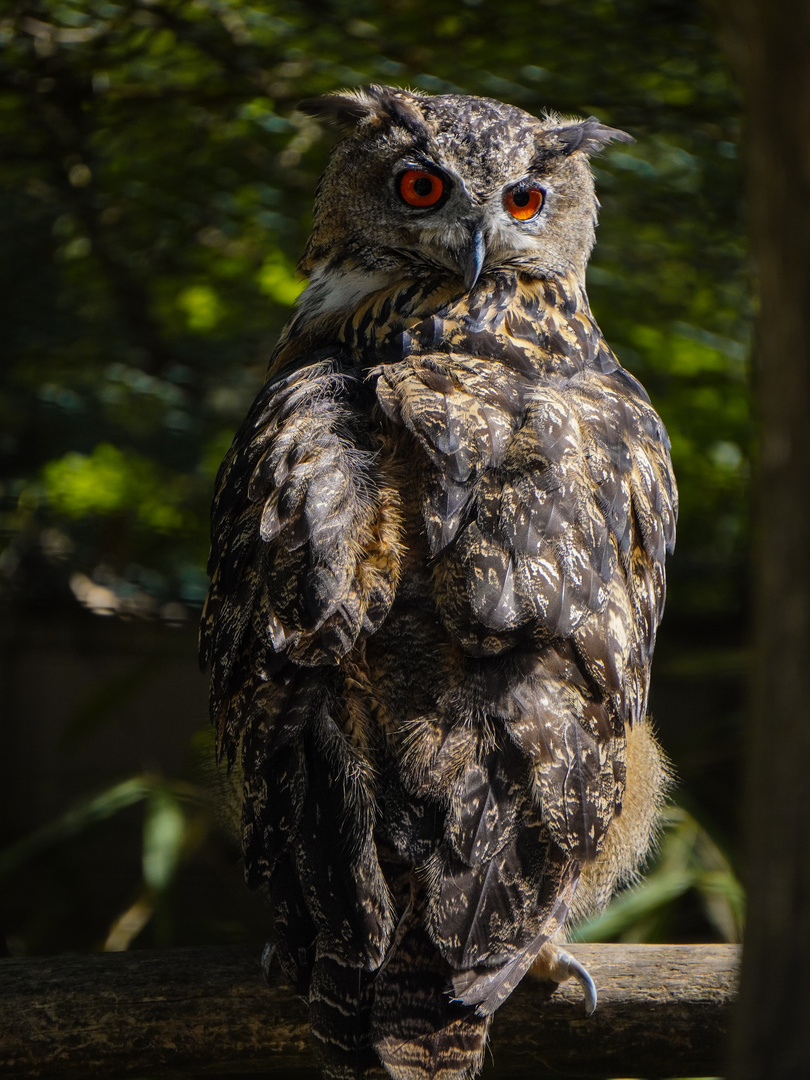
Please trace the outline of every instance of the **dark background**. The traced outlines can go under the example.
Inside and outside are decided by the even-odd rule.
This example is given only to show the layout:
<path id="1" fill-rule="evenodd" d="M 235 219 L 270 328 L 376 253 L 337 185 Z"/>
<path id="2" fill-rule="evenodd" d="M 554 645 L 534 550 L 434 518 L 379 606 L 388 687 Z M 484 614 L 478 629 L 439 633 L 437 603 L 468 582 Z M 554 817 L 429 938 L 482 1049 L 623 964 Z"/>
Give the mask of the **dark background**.
<path id="1" fill-rule="evenodd" d="M 680 780 L 648 884 L 622 897 L 589 935 L 603 939 L 694 941 L 738 939 L 744 905 L 738 880 L 740 739 L 747 638 L 748 481 L 752 447 L 747 361 L 752 313 L 738 154 L 741 107 L 710 16 L 700 3 L 659 1 L 415 0 L 320 2 L 25 0 L 0 17 L 0 541 L 0 947 L 17 954 L 261 938 L 268 922 L 260 901 L 245 891 L 236 850 L 211 805 L 205 681 L 196 665 L 196 623 L 206 585 L 207 515 L 216 467 L 261 382 L 271 346 L 300 288 L 293 269 L 306 237 L 314 188 L 332 137 L 294 109 L 300 98 L 367 81 L 498 97 L 530 110 L 596 116 L 636 137 L 594 163 L 603 212 L 588 285 L 594 313 L 619 359 L 642 380 L 668 426 L 681 493 L 679 538 L 653 674 L 652 713 Z"/>

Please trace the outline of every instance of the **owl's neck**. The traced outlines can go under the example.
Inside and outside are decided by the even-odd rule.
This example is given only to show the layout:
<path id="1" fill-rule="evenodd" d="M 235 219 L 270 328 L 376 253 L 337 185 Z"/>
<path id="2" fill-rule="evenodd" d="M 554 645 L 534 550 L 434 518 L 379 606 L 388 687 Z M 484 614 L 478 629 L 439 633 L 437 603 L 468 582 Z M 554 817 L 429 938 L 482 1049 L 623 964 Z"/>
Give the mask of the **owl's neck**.
<path id="1" fill-rule="evenodd" d="M 585 290 L 575 276 L 536 278 L 521 272 L 503 270 L 484 275 L 469 293 L 460 293 L 458 282 L 414 280 L 370 296 L 339 328 L 340 339 L 365 368 L 399 361 L 407 357 L 458 354 L 487 358 L 524 372 L 528 376 L 542 372 L 568 376 L 594 363 L 612 368 L 616 365 L 591 314 Z"/>
<path id="2" fill-rule="evenodd" d="M 519 271 L 501 270 L 483 275 L 470 292 L 464 292 L 459 281 L 442 274 L 381 283 L 373 274 L 348 273 L 335 287 L 336 291 L 328 300 L 322 295 L 327 281 L 315 277 L 304 294 L 301 307 L 285 329 L 271 368 L 276 370 L 310 350 L 339 342 L 365 367 L 396 362 L 408 356 L 460 352 L 487 357 L 523 368 L 560 368 L 572 372 L 596 361 L 599 348 L 608 351 L 590 312 L 586 291 L 575 274 L 538 278 Z"/>

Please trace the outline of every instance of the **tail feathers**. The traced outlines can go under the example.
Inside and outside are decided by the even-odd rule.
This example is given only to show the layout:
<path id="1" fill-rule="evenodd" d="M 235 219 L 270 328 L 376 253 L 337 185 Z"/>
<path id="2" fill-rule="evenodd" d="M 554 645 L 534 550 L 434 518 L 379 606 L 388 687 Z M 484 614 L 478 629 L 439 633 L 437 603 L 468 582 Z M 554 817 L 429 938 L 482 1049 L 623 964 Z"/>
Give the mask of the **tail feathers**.
<path id="1" fill-rule="evenodd" d="M 309 1009 L 311 1030 L 316 1043 L 320 1066 L 325 1080 L 384 1080 L 386 1075 L 371 1044 L 370 1030 L 373 987 L 371 974 L 360 965 L 348 963 L 336 953 L 320 950 L 313 966 L 309 994 Z"/>
<path id="2" fill-rule="evenodd" d="M 422 926 L 408 918 L 409 925 L 399 937 L 397 947 L 386 964 L 375 972 L 345 961 L 336 952 L 319 950 L 313 968 L 309 994 L 311 1028 L 318 1050 L 319 1063 L 326 1080 L 474 1080 L 482 1066 L 490 1017 L 477 1016 L 475 1010 L 452 999 L 451 973 Z"/>
<path id="3" fill-rule="evenodd" d="M 474 1080 L 482 1066 L 490 1017 L 472 1017 L 454 1020 L 437 1032 L 402 1041 L 396 1035 L 388 1035 L 377 1043 L 377 1051 L 391 1080 Z"/>
<path id="4" fill-rule="evenodd" d="M 490 1017 L 477 1016 L 475 1011 L 453 999 L 451 970 L 428 936 L 421 911 L 412 911 L 405 927 L 400 927 L 397 947 L 377 976 L 372 1017 L 372 1039 L 378 1055 L 392 1080 L 473 1080 L 482 1066 Z"/>

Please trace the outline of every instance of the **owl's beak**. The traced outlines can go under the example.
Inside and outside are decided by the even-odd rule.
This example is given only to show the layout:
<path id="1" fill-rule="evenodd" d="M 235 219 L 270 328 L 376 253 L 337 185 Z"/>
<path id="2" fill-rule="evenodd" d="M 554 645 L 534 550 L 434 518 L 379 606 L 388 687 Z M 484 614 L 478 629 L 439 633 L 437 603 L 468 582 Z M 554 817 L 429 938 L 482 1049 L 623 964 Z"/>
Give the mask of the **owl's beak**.
<path id="1" fill-rule="evenodd" d="M 475 284 L 481 272 L 486 252 L 486 248 L 482 231 L 479 226 L 475 226 L 470 234 L 467 246 L 460 254 L 460 267 L 462 271 L 465 291 L 469 292 Z"/>

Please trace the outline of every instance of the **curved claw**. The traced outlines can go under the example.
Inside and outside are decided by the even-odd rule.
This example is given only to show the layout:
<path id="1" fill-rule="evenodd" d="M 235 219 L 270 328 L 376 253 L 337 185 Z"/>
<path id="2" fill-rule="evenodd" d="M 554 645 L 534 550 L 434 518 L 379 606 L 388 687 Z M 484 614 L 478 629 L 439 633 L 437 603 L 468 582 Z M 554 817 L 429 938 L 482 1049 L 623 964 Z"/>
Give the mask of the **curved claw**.
<path id="1" fill-rule="evenodd" d="M 267 942 L 263 949 L 261 959 L 261 967 L 264 978 L 267 983 L 271 983 L 271 966 L 275 958 L 276 950 L 276 945 L 272 942 Z"/>
<path id="2" fill-rule="evenodd" d="M 584 993 L 586 1015 L 590 1016 L 595 1010 L 597 1003 L 597 991 L 594 981 L 585 967 L 566 951 L 558 950 L 557 958 L 559 965 L 565 969 L 569 977 L 575 978 L 580 985 Z"/>

